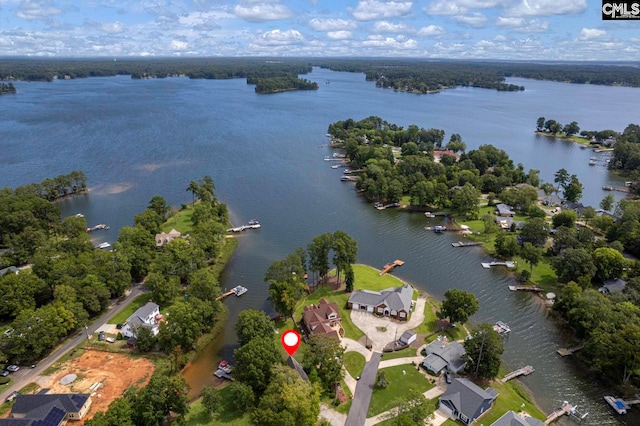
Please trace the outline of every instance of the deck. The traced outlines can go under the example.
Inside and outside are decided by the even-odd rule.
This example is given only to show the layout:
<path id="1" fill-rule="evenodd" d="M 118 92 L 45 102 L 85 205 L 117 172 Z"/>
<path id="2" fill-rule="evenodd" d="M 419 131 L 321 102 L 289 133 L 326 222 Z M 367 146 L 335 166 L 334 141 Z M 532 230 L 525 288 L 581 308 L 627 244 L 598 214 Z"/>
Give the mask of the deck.
<path id="1" fill-rule="evenodd" d="M 523 375 L 526 376 L 534 372 L 536 370 L 531 366 L 529 365 L 509 373 L 501 380 L 504 383 L 510 380 Z"/>
<path id="2" fill-rule="evenodd" d="M 453 242 L 450 244 L 454 247 L 467 247 L 478 246 L 483 244 L 483 242 L 467 242 L 459 241 L 457 242 Z"/>
<path id="3" fill-rule="evenodd" d="M 557 353 L 563 357 L 572 355 L 574 353 L 580 350 L 584 347 L 584 343 L 580 345 L 572 348 L 566 349 L 568 348 L 561 348 L 557 350 Z"/>
<path id="4" fill-rule="evenodd" d="M 508 288 L 512 291 L 529 291 L 540 292 L 544 290 L 542 287 L 535 285 L 509 285 Z"/>
<path id="5" fill-rule="evenodd" d="M 405 262 L 401 260 L 396 260 L 393 262 L 388 263 L 380 270 L 379 275 L 383 275 L 389 272 L 390 272 L 397 267 L 403 266 Z"/>
<path id="6" fill-rule="evenodd" d="M 485 262 L 481 263 L 481 265 L 484 269 L 488 269 L 494 266 L 504 266 L 511 269 L 516 267 L 516 262 L 512 261 L 508 261 L 504 262 L 492 261 L 494 262 Z"/>
<path id="7" fill-rule="evenodd" d="M 564 415 L 568 415 L 572 414 L 575 410 L 575 406 L 565 401 L 561 407 L 549 415 L 543 424 L 548 425 L 554 422 Z"/>

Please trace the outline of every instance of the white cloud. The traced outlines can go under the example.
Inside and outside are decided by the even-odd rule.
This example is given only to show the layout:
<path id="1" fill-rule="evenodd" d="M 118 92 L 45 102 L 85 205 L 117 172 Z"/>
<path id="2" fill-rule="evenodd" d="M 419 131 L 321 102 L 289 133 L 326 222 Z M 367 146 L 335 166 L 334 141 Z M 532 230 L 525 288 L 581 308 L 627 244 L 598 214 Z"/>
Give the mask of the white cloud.
<path id="1" fill-rule="evenodd" d="M 496 25 L 499 27 L 508 28 L 515 32 L 526 33 L 538 33 L 547 32 L 549 29 L 549 22 L 536 19 L 530 20 L 526 20 L 521 17 L 505 17 L 499 16 L 496 21 Z"/>
<path id="2" fill-rule="evenodd" d="M 178 22 L 183 25 L 196 27 L 203 26 L 209 26 L 217 21 L 222 20 L 226 20 L 234 18 L 235 16 L 229 13 L 221 11 L 209 11 L 205 12 L 194 12 L 183 15 L 178 18 Z"/>
<path id="3" fill-rule="evenodd" d="M 428 25 L 430 26 L 422 27 L 416 34 L 419 36 L 425 37 L 438 36 L 445 34 L 447 32 L 442 27 L 434 25 Z"/>
<path id="4" fill-rule="evenodd" d="M 258 3 L 252 2 L 247 2 L 235 6 L 234 11 L 236 16 L 250 22 L 262 22 L 286 19 L 292 16 L 293 12 L 284 5 L 277 3 L 270 3 L 262 2 Z"/>
<path id="5" fill-rule="evenodd" d="M 110 23 L 99 23 L 98 29 L 103 32 L 109 34 L 117 34 L 121 33 L 125 31 L 124 25 L 120 22 L 114 22 Z"/>
<path id="6" fill-rule="evenodd" d="M 172 51 L 186 51 L 188 48 L 188 43 L 183 41 L 177 40 L 172 40 L 169 47 Z"/>
<path id="7" fill-rule="evenodd" d="M 587 7 L 586 0 L 564 0 L 560 1 L 556 0 L 522 0 L 520 4 L 508 9 L 505 13 L 509 16 L 550 16 L 555 15 L 578 14 L 584 12 Z"/>
<path id="8" fill-rule="evenodd" d="M 372 31 L 376 33 L 397 33 L 412 32 L 413 30 L 412 28 L 404 24 L 397 24 L 391 23 L 387 21 L 378 21 L 372 26 Z"/>
<path id="9" fill-rule="evenodd" d="M 16 12 L 16 16 L 22 19 L 29 20 L 45 20 L 50 18 L 53 16 L 62 14 L 62 10 L 58 9 L 51 0 L 26 0 L 21 3 Z"/>
<path id="10" fill-rule="evenodd" d="M 304 41 L 304 37 L 299 31 L 291 29 L 291 30 L 282 31 L 278 29 L 276 29 L 257 35 L 253 40 L 254 44 L 262 46 L 281 46 L 302 44 Z"/>
<path id="11" fill-rule="evenodd" d="M 363 46 L 370 47 L 380 48 L 399 49 L 415 49 L 417 46 L 417 42 L 414 40 L 401 35 L 395 37 L 369 36 L 369 38 L 361 43 Z"/>
<path id="12" fill-rule="evenodd" d="M 597 40 L 608 39 L 610 35 L 604 30 L 593 28 L 582 28 L 580 33 L 579 40 L 585 41 L 599 39 Z"/>
<path id="13" fill-rule="evenodd" d="M 478 13 L 474 13 L 470 15 L 458 16 L 453 17 L 454 20 L 463 25 L 466 25 L 475 28 L 484 28 L 487 24 L 487 18 L 482 14 Z"/>
<path id="14" fill-rule="evenodd" d="M 358 23 L 352 20 L 338 19 L 328 19 L 314 18 L 309 21 L 310 26 L 316 31 L 338 31 L 353 30 L 358 27 Z"/>
<path id="15" fill-rule="evenodd" d="M 350 39 L 354 36 L 353 35 L 351 31 L 329 31 L 331 32 L 327 32 L 327 37 L 333 40 L 345 40 Z"/>
<path id="16" fill-rule="evenodd" d="M 465 14 L 474 9 L 485 9 L 498 7 L 507 4 L 509 0 L 437 0 L 429 3 L 429 5 L 423 8 L 426 13 L 432 15 L 458 15 Z"/>
<path id="17" fill-rule="evenodd" d="M 361 21 L 365 21 L 403 16 L 408 14 L 412 11 L 413 1 L 392 1 L 370 0 L 360 0 L 357 7 L 355 9 L 349 8 L 350 11 L 355 18 Z"/>

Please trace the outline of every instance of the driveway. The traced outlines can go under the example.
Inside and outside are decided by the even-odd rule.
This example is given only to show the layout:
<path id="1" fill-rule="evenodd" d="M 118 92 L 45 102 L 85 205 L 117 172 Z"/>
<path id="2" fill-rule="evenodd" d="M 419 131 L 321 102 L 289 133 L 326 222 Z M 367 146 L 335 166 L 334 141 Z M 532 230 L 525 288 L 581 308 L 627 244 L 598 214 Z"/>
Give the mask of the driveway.
<path id="1" fill-rule="evenodd" d="M 350 410 L 347 417 L 346 426 L 361 426 L 365 425 L 368 410 L 380 360 L 381 353 L 374 352 L 371 359 L 365 365 L 361 378 L 358 382 Z"/>
<path id="2" fill-rule="evenodd" d="M 419 297 L 409 320 L 405 322 L 396 321 L 386 317 L 377 317 L 372 314 L 358 310 L 352 310 L 350 314 L 353 322 L 360 329 L 368 336 L 372 343 L 374 352 L 382 352 L 386 344 L 392 342 L 401 336 L 406 331 L 418 327 L 424 320 L 424 310 L 426 302 L 426 297 Z"/>
<path id="3" fill-rule="evenodd" d="M 347 416 L 334 410 L 330 408 L 325 404 L 320 403 L 320 418 L 323 418 L 329 421 L 332 426 L 345 426 Z"/>
<path id="4" fill-rule="evenodd" d="M 343 338 L 340 340 L 341 346 L 345 347 L 345 352 L 357 352 L 363 355 L 368 362 L 371 358 L 373 352 L 367 349 L 360 343 L 352 339 L 348 338 Z"/>

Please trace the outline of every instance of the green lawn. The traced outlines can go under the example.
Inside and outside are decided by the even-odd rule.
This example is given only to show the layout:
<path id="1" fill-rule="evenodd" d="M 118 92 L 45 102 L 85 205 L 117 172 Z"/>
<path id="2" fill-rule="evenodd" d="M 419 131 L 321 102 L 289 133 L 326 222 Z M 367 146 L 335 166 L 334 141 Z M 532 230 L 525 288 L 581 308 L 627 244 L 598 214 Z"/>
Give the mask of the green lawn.
<path id="1" fill-rule="evenodd" d="M 171 217 L 160 227 L 162 232 L 168 232 L 172 230 L 170 229 L 175 229 L 183 234 L 187 234 L 191 232 L 193 228 L 192 217 L 193 212 L 193 208 L 190 204 L 188 207 L 179 211 L 173 216 Z"/>
<path id="2" fill-rule="evenodd" d="M 205 412 L 200 399 L 191 404 L 189 413 L 186 417 L 186 426 L 193 426 L 206 425 L 215 426 L 228 425 L 247 426 L 251 425 L 250 419 L 248 413 L 236 413 L 231 406 L 230 402 L 231 398 L 227 390 L 228 385 L 220 389 L 223 402 L 219 413 L 212 418 Z"/>
<path id="3" fill-rule="evenodd" d="M 454 341 L 463 340 L 467 335 L 467 334 L 464 328 L 460 323 L 455 327 L 449 328 L 443 332 L 436 333 L 426 339 L 426 342 L 429 343 L 437 339 L 437 335 L 447 335 L 449 342 Z"/>
<path id="4" fill-rule="evenodd" d="M 120 312 L 113 317 L 110 321 L 111 324 L 123 324 L 135 311 L 149 302 L 151 298 L 151 294 L 141 294 L 134 299 Z"/>
<path id="5" fill-rule="evenodd" d="M 365 357 L 361 354 L 357 352 L 346 352 L 344 355 L 344 365 L 347 370 L 352 377 L 355 378 L 361 375 L 366 361 Z"/>
<path id="6" fill-rule="evenodd" d="M 424 313 L 424 321 L 417 327 L 412 330 L 418 334 L 428 334 L 434 332 L 435 330 L 437 318 L 434 308 L 436 305 L 439 309 L 440 303 L 434 299 L 429 296 L 425 304 Z"/>
<path id="7" fill-rule="evenodd" d="M 383 353 L 382 361 L 383 360 L 387 360 L 400 358 L 411 357 L 415 357 L 417 353 L 417 349 L 415 348 L 410 347 L 397 351 L 391 352 L 387 352 Z"/>
<path id="8" fill-rule="evenodd" d="M 406 398 L 410 390 L 415 390 L 422 393 L 434 387 L 423 374 L 416 370 L 416 366 L 408 364 L 381 369 L 377 372 L 384 371 L 389 384 L 386 389 L 374 389 L 367 417 L 372 417 L 388 410 L 396 406 Z M 403 369 L 407 374 L 402 374 Z"/>
<path id="9" fill-rule="evenodd" d="M 555 272 L 552 268 L 548 257 L 543 256 L 539 264 L 534 267 L 530 281 L 530 282 L 541 286 L 552 291 L 557 289 L 557 276 Z M 530 270 L 529 265 L 521 258 L 518 256 L 514 259 L 518 261 L 519 266 L 517 271 L 518 275 L 522 269 Z"/>
<path id="10" fill-rule="evenodd" d="M 535 406 L 530 396 L 521 384 L 516 381 L 510 381 L 504 384 L 500 381 L 494 381 L 490 386 L 497 390 L 499 394 L 493 407 L 486 415 L 481 418 L 481 423 L 486 424 L 491 424 L 508 411 L 511 410 L 515 412 L 525 411 L 532 416 L 541 420 L 545 420 L 546 416 L 540 409 Z M 524 408 L 520 407 L 524 404 Z"/>
<path id="11" fill-rule="evenodd" d="M 438 398 L 433 398 L 435 399 L 427 400 L 427 403 L 429 407 L 429 412 L 430 414 L 436 411 L 438 402 Z M 394 424 L 394 418 L 390 418 L 392 419 L 385 420 L 379 423 L 377 423 L 377 426 L 379 425 L 384 426 L 389 426 L 393 424 Z M 456 424 L 456 426 L 459 426 L 459 424 Z"/>

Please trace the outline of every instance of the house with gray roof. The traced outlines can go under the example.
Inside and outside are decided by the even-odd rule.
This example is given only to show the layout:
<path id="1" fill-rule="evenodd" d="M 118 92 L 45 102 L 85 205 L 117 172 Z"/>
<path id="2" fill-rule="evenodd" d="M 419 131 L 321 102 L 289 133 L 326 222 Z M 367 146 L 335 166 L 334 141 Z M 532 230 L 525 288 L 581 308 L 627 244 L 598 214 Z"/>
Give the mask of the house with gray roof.
<path id="1" fill-rule="evenodd" d="M 161 317 L 158 305 L 152 302 L 149 302 L 137 310 L 128 318 L 121 331 L 123 337 L 128 339 L 136 337 L 137 330 L 141 327 L 147 328 L 152 332 L 154 336 L 158 334 L 159 330 L 159 324 L 158 322 Z"/>
<path id="2" fill-rule="evenodd" d="M 401 320 L 407 320 L 409 316 L 412 302 L 413 289 L 410 285 L 406 284 L 401 287 L 391 288 L 380 291 L 360 290 L 354 291 L 350 296 L 347 304 L 349 309 L 364 311 L 390 317 Z"/>
<path id="3" fill-rule="evenodd" d="M 550 194 L 550 195 L 542 197 L 541 202 L 544 205 L 550 207 L 556 207 L 561 205 L 562 203 L 562 199 L 556 194 Z"/>
<path id="4" fill-rule="evenodd" d="M 451 419 L 460 421 L 464 424 L 468 425 L 472 424 L 492 407 L 498 394 L 496 390 L 490 387 L 483 389 L 476 385 L 468 379 L 460 378 L 456 378 L 439 399 L 439 406 Z"/>
<path id="5" fill-rule="evenodd" d="M 308 376 L 301 365 L 296 359 L 291 356 L 289 356 L 286 362 L 288 366 L 294 370 L 303 381 L 307 381 L 308 383 L 309 379 Z"/>
<path id="6" fill-rule="evenodd" d="M 511 217 L 515 215 L 515 212 L 513 211 L 511 206 L 501 203 L 496 205 L 497 214 L 498 216 L 507 217 Z"/>
<path id="7" fill-rule="evenodd" d="M 456 342 L 447 343 L 439 340 L 435 340 L 425 347 L 426 356 L 422 363 L 425 368 L 437 375 L 444 369 L 457 374 L 464 369 L 467 360 L 466 356 L 466 352 L 464 348 L 460 343 Z"/>
<path id="8" fill-rule="evenodd" d="M 622 291 L 626 287 L 627 281 L 617 278 L 613 279 L 603 280 L 603 286 L 597 290 L 603 294 L 610 294 L 616 292 Z"/>
<path id="9" fill-rule="evenodd" d="M 25 395 L 19 394 L 16 398 L 8 419 L 0 420 L 0 425 L 15 426 L 29 426 L 52 425 L 56 426 L 65 424 L 67 420 L 81 420 L 85 415 L 89 409 L 91 404 L 91 396 L 88 394 L 45 394 Z"/>
<path id="10" fill-rule="evenodd" d="M 12 273 L 17 274 L 19 273 L 19 269 L 17 267 L 13 266 L 9 266 L 9 267 L 1 269 L 0 270 L 0 276 L 4 276 L 5 274 Z"/>
<path id="11" fill-rule="evenodd" d="M 528 416 L 521 416 L 516 413 L 512 411 L 508 411 L 502 416 L 489 426 L 543 426 L 544 422 L 536 418 Z"/>

